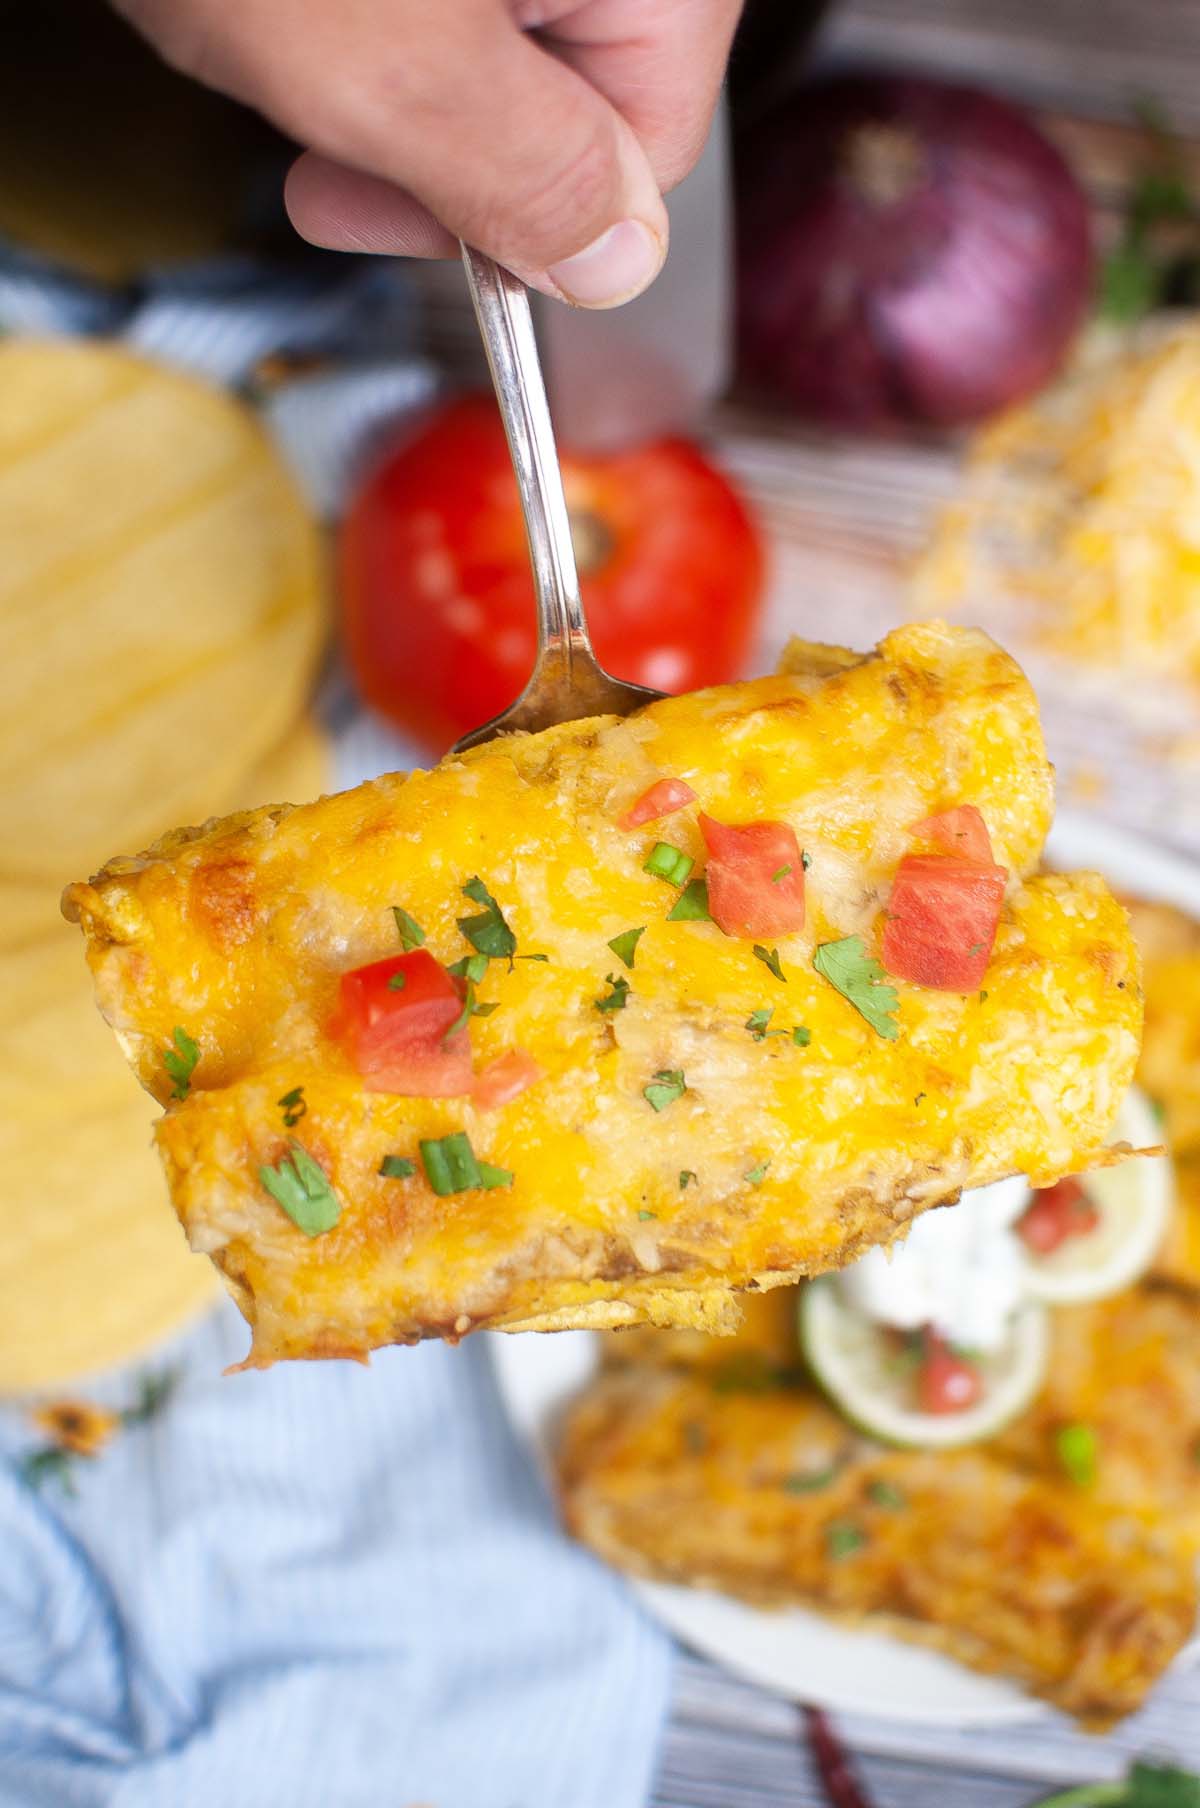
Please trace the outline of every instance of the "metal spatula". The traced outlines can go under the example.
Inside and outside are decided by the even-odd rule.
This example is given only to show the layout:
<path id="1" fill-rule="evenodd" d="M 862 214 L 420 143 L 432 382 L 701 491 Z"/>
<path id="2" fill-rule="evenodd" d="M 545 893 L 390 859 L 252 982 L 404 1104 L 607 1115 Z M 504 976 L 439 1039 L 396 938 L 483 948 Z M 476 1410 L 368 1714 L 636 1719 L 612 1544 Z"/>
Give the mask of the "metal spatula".
<path id="1" fill-rule="evenodd" d="M 464 246 L 462 255 L 515 470 L 528 539 L 537 607 L 538 649 L 533 673 L 522 695 L 502 713 L 455 743 L 454 754 L 508 732 L 538 730 L 558 723 L 598 714 L 626 715 L 664 694 L 612 678 L 597 662 L 587 630 L 558 459 L 526 290 L 517 278 L 474 249 Z"/>

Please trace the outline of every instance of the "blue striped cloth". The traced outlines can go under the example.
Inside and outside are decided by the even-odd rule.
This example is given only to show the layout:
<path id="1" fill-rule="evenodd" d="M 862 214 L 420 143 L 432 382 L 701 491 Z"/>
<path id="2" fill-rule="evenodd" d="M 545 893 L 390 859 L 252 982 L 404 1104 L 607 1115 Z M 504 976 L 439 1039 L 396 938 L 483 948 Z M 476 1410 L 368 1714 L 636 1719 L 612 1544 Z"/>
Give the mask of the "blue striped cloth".
<path id="1" fill-rule="evenodd" d="M 248 1345 L 245 1325 L 227 1306 L 154 1361 L 178 1367 L 181 1382 L 162 1411 L 75 1467 L 78 1495 L 24 1480 L 19 1463 L 35 1440 L 21 1411 L 0 1412 L 0 1695 L 0 1808 L 640 1808 L 648 1796 L 669 1691 L 669 1647 L 618 1580 L 560 1534 L 551 1505 L 503 1419 L 485 1341 L 380 1353 L 368 1369 L 345 1363 L 305 1364 L 222 1378 Z M 0 254 L 0 322 L 21 330 L 115 333 L 156 356 L 225 381 L 240 379 L 267 350 L 354 345 L 356 366 L 304 380 L 271 397 L 271 423 L 318 506 L 334 507 L 353 464 L 380 429 L 433 393 L 435 373 L 410 354 L 385 267 L 342 264 L 306 288 L 285 277 L 256 284 L 239 264 L 151 286 L 127 307 Z M 348 708 L 341 696 L 340 784 L 407 761 L 404 746 Z M 116 1373 L 83 1392 L 118 1409 L 133 1401 L 137 1376 Z"/>

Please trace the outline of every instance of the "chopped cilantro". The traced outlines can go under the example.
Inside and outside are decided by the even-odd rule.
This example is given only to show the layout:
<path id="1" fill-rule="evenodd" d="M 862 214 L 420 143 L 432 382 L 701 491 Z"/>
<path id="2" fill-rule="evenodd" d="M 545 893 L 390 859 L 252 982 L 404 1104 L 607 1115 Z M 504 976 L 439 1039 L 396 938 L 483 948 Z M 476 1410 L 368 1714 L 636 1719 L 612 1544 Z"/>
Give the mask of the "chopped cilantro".
<path id="1" fill-rule="evenodd" d="M 638 1217 L 640 1221 L 652 1220 L 657 1218 L 657 1214 L 652 1211 L 644 1209 L 639 1209 L 638 1213 Z"/>
<path id="2" fill-rule="evenodd" d="M 691 920 L 700 921 L 711 921 L 706 880 L 701 876 L 689 881 L 668 914 L 667 921 Z"/>
<path id="3" fill-rule="evenodd" d="M 907 1506 L 907 1498 L 894 1484 L 884 1478 L 876 1478 L 869 1483 L 866 1491 L 870 1500 L 880 1507 L 890 1510 L 899 1510 Z"/>
<path id="4" fill-rule="evenodd" d="M 785 1492 L 792 1494 L 805 1494 L 822 1490 L 834 1480 L 837 1472 L 835 1467 L 831 1465 L 824 1468 L 790 1474 L 784 1478 L 782 1485 Z"/>
<path id="5" fill-rule="evenodd" d="M 1074 1423 L 1060 1427 L 1055 1436 L 1055 1451 L 1061 1467 L 1072 1482 L 1080 1488 L 1089 1488 L 1095 1484 L 1098 1465 L 1098 1441 L 1094 1428 L 1084 1423 Z"/>
<path id="6" fill-rule="evenodd" d="M 398 991 L 403 990 L 407 982 L 406 974 L 402 971 L 398 971 L 389 978 L 386 988 L 390 991 Z"/>
<path id="7" fill-rule="evenodd" d="M 524 955 L 517 955 L 515 958 L 519 960 L 549 964 L 550 958 L 547 953 L 538 952 Z"/>
<path id="8" fill-rule="evenodd" d="M 628 969 L 633 970 L 638 942 L 645 931 L 645 925 L 623 932 L 606 943 L 610 949 Z"/>
<path id="9" fill-rule="evenodd" d="M 606 977 L 606 983 L 611 989 L 607 994 L 593 1001 L 597 1010 L 603 1013 L 609 1013 L 624 1009 L 631 989 L 628 980 L 609 974 Z"/>
<path id="10" fill-rule="evenodd" d="M 789 863 L 781 866 L 771 875 L 771 882 L 775 884 L 779 883 L 793 871 L 792 865 Z"/>
<path id="11" fill-rule="evenodd" d="M 755 1187 L 760 1187 L 771 1164 L 769 1158 L 754 1165 L 743 1177 L 747 1183 Z"/>
<path id="12" fill-rule="evenodd" d="M 825 1542 L 828 1555 L 835 1560 L 840 1560 L 855 1553 L 866 1543 L 866 1535 L 854 1522 L 845 1520 L 833 1520 L 825 1527 Z"/>
<path id="13" fill-rule="evenodd" d="M 305 1089 L 301 1086 L 297 1086 L 281 1097 L 277 1102 L 283 1113 L 284 1126 L 291 1129 L 306 1114 L 308 1107 L 303 1095 Z"/>
<path id="14" fill-rule="evenodd" d="M 753 947 L 753 955 L 764 964 L 777 980 L 787 984 L 786 977 L 783 973 L 777 947 L 770 950 L 756 943 Z"/>
<path id="15" fill-rule="evenodd" d="M 477 953 L 470 956 L 466 956 L 453 963 L 445 969 L 453 976 L 461 978 L 478 985 L 486 975 L 490 961 L 486 955 Z"/>
<path id="16" fill-rule="evenodd" d="M 172 1045 L 163 1050 L 162 1057 L 164 1067 L 173 1084 L 171 1097 L 179 1101 L 187 1097 L 191 1078 L 200 1057 L 199 1046 L 182 1027 L 176 1026 L 173 1032 Z"/>
<path id="17" fill-rule="evenodd" d="M 688 1185 L 693 1183 L 698 1184 L 698 1176 L 694 1170 L 681 1170 L 678 1179 L 679 1191 L 685 1191 Z M 1200 1448 L 1196 1454 L 1196 1460 L 1200 1463 Z"/>
<path id="18" fill-rule="evenodd" d="M 646 873 L 656 876 L 677 887 L 682 887 L 688 879 L 694 865 L 694 860 L 679 849 L 667 843 L 659 841 L 653 848 L 643 867 Z"/>
<path id="19" fill-rule="evenodd" d="M 384 1157 L 378 1170 L 379 1176 L 395 1179 L 406 1179 L 414 1175 L 416 1171 L 415 1163 L 411 1159 L 389 1154 Z"/>
<path id="20" fill-rule="evenodd" d="M 841 993 L 881 1037 L 891 1040 L 898 1038 L 899 1028 L 895 1014 L 898 1010 L 899 999 L 895 988 L 883 982 L 885 973 L 878 960 L 868 955 L 862 937 L 856 935 L 819 945 L 814 952 L 813 963 L 816 971 Z"/>
<path id="21" fill-rule="evenodd" d="M 481 913 L 457 919 L 458 927 L 477 952 L 491 959 L 507 959 L 511 967 L 516 948 L 516 938 L 506 921 L 497 902 L 479 877 L 475 876 L 462 887 L 463 894 L 483 907 Z"/>
<path id="22" fill-rule="evenodd" d="M 745 1027 L 752 1035 L 755 1041 L 762 1041 L 768 1034 L 786 1035 L 786 1032 L 776 1031 L 771 1031 L 767 1028 L 774 1014 L 774 1007 L 755 1009 L 745 1021 Z"/>
<path id="23" fill-rule="evenodd" d="M 659 1070 L 654 1074 L 652 1082 L 646 1085 L 643 1090 L 643 1095 L 656 1113 L 662 1111 L 666 1106 L 679 1098 L 687 1090 L 684 1072 L 680 1070 Z"/>
<path id="24" fill-rule="evenodd" d="M 498 1001 L 479 1003 L 476 996 L 476 982 L 467 974 L 462 1007 L 458 1016 L 443 1033 L 442 1040 L 444 1044 L 466 1025 L 472 1016 L 486 1017 L 492 1014 L 498 1007 Z"/>
<path id="25" fill-rule="evenodd" d="M 811 1032 L 807 1026 L 797 1025 L 792 1029 L 792 1038 L 794 1045 L 801 1048 L 810 1046 L 811 1040 Z"/>
<path id="26" fill-rule="evenodd" d="M 802 867 L 806 872 L 811 866 L 811 855 L 806 851 L 802 851 L 801 858 Z"/>
<path id="27" fill-rule="evenodd" d="M 403 950 L 407 952 L 424 945 L 426 938 L 425 933 L 421 927 L 409 913 L 399 906 L 391 906 Z"/>
<path id="28" fill-rule="evenodd" d="M 340 1216 L 340 1203 L 323 1168 L 299 1142 L 293 1139 L 290 1144 L 290 1153 L 273 1166 L 264 1165 L 259 1168 L 259 1178 L 264 1187 L 305 1235 L 314 1237 L 334 1228 Z"/>
<path id="29" fill-rule="evenodd" d="M 459 1132 L 437 1139 L 422 1140 L 419 1145 L 422 1162 L 430 1185 L 435 1194 L 443 1196 L 463 1191 L 511 1185 L 515 1176 L 509 1171 L 477 1160 L 466 1132 Z"/>

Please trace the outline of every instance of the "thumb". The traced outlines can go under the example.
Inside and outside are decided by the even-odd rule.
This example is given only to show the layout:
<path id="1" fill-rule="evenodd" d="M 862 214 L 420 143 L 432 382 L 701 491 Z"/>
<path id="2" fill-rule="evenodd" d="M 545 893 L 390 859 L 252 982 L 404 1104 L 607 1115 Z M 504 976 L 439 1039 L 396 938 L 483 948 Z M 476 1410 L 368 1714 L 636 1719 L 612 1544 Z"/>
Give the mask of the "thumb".
<path id="1" fill-rule="evenodd" d="M 299 232 L 322 243 L 419 254 L 446 249 L 436 224 L 494 257 L 530 285 L 578 305 L 602 308 L 629 299 L 650 284 L 666 257 L 667 216 L 650 164 L 630 126 L 589 82 L 502 19 L 493 30 L 477 34 L 469 56 L 452 44 L 444 60 L 428 43 L 419 67 L 359 73 L 353 108 L 324 107 L 315 137 L 321 155 L 302 157 L 288 182 L 288 209 Z M 314 143 L 312 110 L 305 136 Z"/>

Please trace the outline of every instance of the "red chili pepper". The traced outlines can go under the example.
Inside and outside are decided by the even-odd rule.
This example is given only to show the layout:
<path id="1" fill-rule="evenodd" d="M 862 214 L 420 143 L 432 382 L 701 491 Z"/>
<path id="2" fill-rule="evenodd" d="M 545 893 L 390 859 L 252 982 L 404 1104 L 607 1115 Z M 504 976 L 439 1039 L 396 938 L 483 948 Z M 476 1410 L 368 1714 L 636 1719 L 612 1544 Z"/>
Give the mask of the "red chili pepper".
<path id="1" fill-rule="evenodd" d="M 825 1796 L 831 1808 L 874 1808 L 852 1768 L 848 1756 L 825 1711 L 806 1705 L 801 1709 L 809 1747 Z"/>

